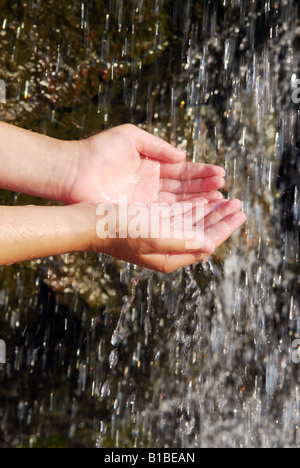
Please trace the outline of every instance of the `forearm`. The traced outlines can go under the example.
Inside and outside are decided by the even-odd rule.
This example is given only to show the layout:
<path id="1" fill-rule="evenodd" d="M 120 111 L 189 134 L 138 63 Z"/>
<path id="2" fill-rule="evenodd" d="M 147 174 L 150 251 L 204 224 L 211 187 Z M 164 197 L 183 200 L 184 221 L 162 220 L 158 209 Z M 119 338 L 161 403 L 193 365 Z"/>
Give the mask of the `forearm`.
<path id="1" fill-rule="evenodd" d="M 30 260 L 72 252 L 89 251 L 96 232 L 96 211 L 94 207 L 82 205 L 73 205 L 64 207 L 37 207 L 33 206 L 19 207 L 0 207 L 1 222 L 0 231 L 0 265 L 7 265 L 22 261 Z"/>
<path id="2" fill-rule="evenodd" d="M 0 123 L 0 188 L 24 193 L 36 196 L 64 202 L 68 199 L 68 194 L 76 177 L 77 161 L 76 142 L 60 141 L 10 125 L 4 123 Z"/>

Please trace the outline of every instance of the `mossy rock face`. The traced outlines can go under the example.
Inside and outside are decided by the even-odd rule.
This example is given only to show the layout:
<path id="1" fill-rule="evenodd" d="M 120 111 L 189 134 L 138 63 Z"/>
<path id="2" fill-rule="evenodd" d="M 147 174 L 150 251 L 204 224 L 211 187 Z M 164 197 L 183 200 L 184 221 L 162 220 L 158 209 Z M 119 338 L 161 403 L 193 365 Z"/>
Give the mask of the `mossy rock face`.
<path id="1" fill-rule="evenodd" d="M 111 10 L 106 2 L 75 2 L 71 5 L 63 1 L 58 4 L 52 1 L 41 4 L 24 4 L 22 8 L 15 2 L 6 6 L 5 28 L 1 30 L 0 61 L 3 78 L 7 82 L 8 104 L 4 110 L 4 119 L 21 124 L 26 127 L 41 130 L 40 121 L 59 120 L 66 112 L 72 122 L 72 109 L 77 108 L 84 103 L 89 103 L 94 96 L 107 96 L 107 86 L 112 82 L 122 82 L 124 77 L 137 76 L 141 69 L 152 64 L 168 47 L 173 34 L 172 22 L 164 10 L 155 12 L 153 2 L 148 0 L 143 3 L 142 12 L 138 9 L 135 2 L 114 2 Z M 64 138 L 82 136 L 82 121 L 75 119 L 73 128 L 61 132 Z M 85 135 L 102 129 L 103 123 L 97 116 L 97 127 L 85 129 Z M 61 133 L 58 125 L 56 135 Z M 110 91 L 110 99 L 114 98 Z"/>
<path id="2" fill-rule="evenodd" d="M 175 47 L 183 48 L 182 40 L 177 36 L 183 24 L 174 22 L 171 2 L 165 2 L 163 10 L 148 0 L 143 3 L 142 11 L 137 10 L 134 2 L 115 2 L 110 10 L 105 2 L 89 2 L 88 9 L 79 1 L 71 5 L 63 1 L 57 5 L 52 1 L 41 4 L 20 4 L 16 2 L 2 3 L 5 14 L 5 28 L 1 30 L 0 63 L 3 77 L 7 83 L 7 104 L 1 108 L 5 120 L 36 131 L 41 131 L 58 138 L 81 138 L 102 130 L 108 125 L 118 124 L 125 120 L 141 124 L 147 130 L 150 125 L 161 138 L 170 139 L 169 112 L 170 102 L 160 102 L 163 95 L 169 100 L 171 82 L 177 91 L 176 104 L 178 108 L 178 126 L 190 141 L 193 113 L 186 119 L 186 108 L 180 109 L 180 99 L 185 91 L 184 73 L 181 73 L 181 59 L 169 61 Z M 118 287 L 121 264 L 108 259 L 114 265 L 112 278 L 109 273 L 103 273 L 97 259 L 89 255 L 73 254 L 66 257 L 27 263 L 24 268 L 31 272 L 32 281 L 28 281 L 28 288 L 33 287 L 36 275 L 55 291 L 67 294 L 77 294 L 91 307 L 103 306 L 108 299 L 115 295 Z M 49 204 L 47 200 L 39 200 L 25 195 L 2 192 L 2 204 Z M 152 105 L 158 112 L 147 125 L 146 103 L 149 99 L 150 92 Z M 15 272 L 6 268 L 3 273 L 14 282 Z M 138 87 L 131 106 L 129 101 L 136 82 Z M 127 95 L 123 95 L 125 80 L 128 88 Z M 216 115 L 211 108 L 211 118 L 216 120 Z M 213 151 L 206 158 L 213 158 Z M 206 112 L 206 120 L 211 121 Z"/>

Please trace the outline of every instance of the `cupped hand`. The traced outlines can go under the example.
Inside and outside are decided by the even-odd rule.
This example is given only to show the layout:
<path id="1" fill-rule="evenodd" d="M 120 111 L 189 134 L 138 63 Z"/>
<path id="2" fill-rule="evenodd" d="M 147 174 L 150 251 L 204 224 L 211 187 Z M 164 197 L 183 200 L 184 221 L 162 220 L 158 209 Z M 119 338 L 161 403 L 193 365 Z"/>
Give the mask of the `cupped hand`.
<path id="1" fill-rule="evenodd" d="M 78 152 L 76 176 L 68 195 L 68 203 L 74 203 L 87 202 L 96 203 L 107 201 L 118 203 L 120 196 L 126 196 L 129 203 L 139 202 L 143 203 L 162 202 L 170 203 L 179 202 L 201 196 L 205 198 L 210 202 L 223 198 L 220 192 L 216 192 L 224 185 L 225 170 L 214 165 L 196 164 L 186 162 L 186 154 L 161 139 L 132 125 L 128 124 L 108 130 L 90 138 L 77 143 Z"/>
<path id="2" fill-rule="evenodd" d="M 105 203 L 115 207 L 116 213 L 125 208 L 120 206 L 120 200 L 126 200 L 127 208 L 135 204 L 140 204 L 149 208 L 152 204 L 181 205 L 183 213 L 189 208 L 190 204 L 202 206 L 203 210 L 196 211 L 192 234 L 198 233 L 191 243 L 191 230 L 183 228 L 178 236 L 181 221 L 171 213 L 161 220 L 162 228 L 167 222 L 171 227 L 171 235 L 153 236 L 148 230 L 150 224 L 149 213 L 141 216 L 138 223 L 143 234 L 139 236 L 131 236 L 129 226 L 125 223 L 122 236 L 119 231 L 103 240 L 97 236 L 92 245 L 93 250 L 109 254 L 119 259 L 153 270 L 169 273 L 179 268 L 193 264 L 214 253 L 215 249 L 228 239 L 246 220 L 246 216 L 241 211 L 241 202 L 237 200 L 226 201 L 218 190 L 225 185 L 225 170 L 217 166 L 186 162 L 186 153 L 178 150 L 166 142 L 132 125 L 124 125 L 109 130 L 83 141 L 78 142 L 77 172 L 69 194 L 69 203 L 91 203 L 103 208 Z"/>
<path id="3" fill-rule="evenodd" d="M 183 202 L 176 204 L 180 212 L 175 213 L 170 210 L 158 217 L 149 212 L 146 205 L 135 204 L 122 207 L 112 204 L 103 204 L 100 212 L 98 207 L 98 216 L 97 235 L 93 243 L 93 250 L 103 252 L 121 260 L 153 270 L 165 273 L 170 273 L 180 268 L 196 263 L 213 254 L 215 250 L 231 236 L 246 220 L 245 214 L 241 212 L 241 202 L 237 200 L 226 200 L 208 203 L 203 199 L 195 199 L 188 203 Z M 192 224 L 186 223 L 184 216 L 191 214 Z M 159 232 L 158 236 L 153 236 L 153 231 Z M 117 220 L 114 224 L 113 220 L 122 219 L 120 224 Z M 107 217 L 108 211 L 113 217 Z M 118 216 L 122 209 L 122 217 Z M 159 223 L 159 230 L 155 229 Z M 124 208 L 126 212 L 124 217 Z"/>

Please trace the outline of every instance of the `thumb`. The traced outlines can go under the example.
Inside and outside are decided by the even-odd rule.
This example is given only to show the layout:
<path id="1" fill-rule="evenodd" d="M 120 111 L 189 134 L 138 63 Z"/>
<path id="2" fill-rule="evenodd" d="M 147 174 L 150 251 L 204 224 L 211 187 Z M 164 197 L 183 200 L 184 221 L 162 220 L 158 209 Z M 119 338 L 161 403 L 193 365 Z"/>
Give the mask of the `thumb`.
<path id="1" fill-rule="evenodd" d="M 179 150 L 165 141 L 147 132 L 136 127 L 135 130 L 135 141 L 137 150 L 142 156 L 158 160 L 165 163 L 173 163 L 177 164 L 184 161 L 186 158 L 186 152 Z"/>

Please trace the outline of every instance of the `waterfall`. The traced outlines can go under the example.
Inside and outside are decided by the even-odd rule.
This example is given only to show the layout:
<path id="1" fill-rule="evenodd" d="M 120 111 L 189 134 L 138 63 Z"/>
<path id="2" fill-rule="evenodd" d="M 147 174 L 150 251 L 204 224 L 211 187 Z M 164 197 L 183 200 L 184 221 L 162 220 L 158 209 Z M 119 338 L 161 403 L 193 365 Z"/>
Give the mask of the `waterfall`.
<path id="1" fill-rule="evenodd" d="M 249 222 L 208 261 L 167 275 L 149 272 L 101 255 L 74 254 L 0 269 L 0 338 L 6 342 L 7 365 L 1 368 L 0 446 L 39 446 L 52 445 L 115 447 L 265 447 L 299 447 L 300 377 L 297 349 L 300 333 L 299 204 L 300 182 L 300 119 L 297 87 L 300 59 L 298 1 L 202 0 L 124 0 L 60 2 L 57 7 L 52 0 L 46 3 L 30 1 L 23 5 L 12 1 L 0 14 L 0 78 L 6 82 L 6 106 L 0 104 L 0 119 L 60 138 L 83 138 L 114 125 L 130 121 L 188 151 L 190 160 L 220 164 L 227 170 L 226 198 L 240 197 Z M 19 194 L 2 193 L 2 203 L 21 204 L 29 199 Z"/>

